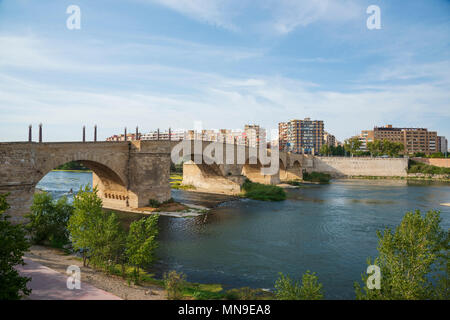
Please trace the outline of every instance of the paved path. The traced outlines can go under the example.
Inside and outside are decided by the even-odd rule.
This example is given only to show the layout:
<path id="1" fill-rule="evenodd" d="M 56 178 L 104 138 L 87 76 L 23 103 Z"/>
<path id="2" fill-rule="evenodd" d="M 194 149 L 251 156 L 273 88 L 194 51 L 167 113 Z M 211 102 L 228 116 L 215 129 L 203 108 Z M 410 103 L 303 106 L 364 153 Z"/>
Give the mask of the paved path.
<path id="1" fill-rule="evenodd" d="M 27 287 L 32 289 L 32 292 L 28 298 L 34 300 L 121 300 L 120 298 L 110 293 L 85 283 L 81 282 L 81 289 L 75 289 L 71 290 L 67 288 L 67 280 L 68 276 L 35 262 L 28 258 L 24 258 L 25 266 L 15 266 L 21 275 L 33 278 L 27 285 Z"/>

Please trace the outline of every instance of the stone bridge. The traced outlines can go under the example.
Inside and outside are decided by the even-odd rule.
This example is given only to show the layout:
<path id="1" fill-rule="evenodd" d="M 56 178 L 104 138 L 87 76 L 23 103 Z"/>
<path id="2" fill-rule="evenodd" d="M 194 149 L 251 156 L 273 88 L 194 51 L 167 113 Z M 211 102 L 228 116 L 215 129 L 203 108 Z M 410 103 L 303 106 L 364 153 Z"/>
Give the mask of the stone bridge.
<path id="1" fill-rule="evenodd" d="M 12 142 L 0 143 L 0 193 L 11 193 L 7 199 L 12 208 L 8 212 L 16 222 L 23 221 L 23 215 L 29 211 L 36 185 L 47 173 L 61 165 L 73 161 L 81 163 L 93 171 L 92 185 L 97 187 L 105 208 L 119 209 L 128 207 L 135 208 L 147 206 L 150 198 L 163 202 L 171 197 L 169 178 L 172 150 L 180 143 L 173 141 L 124 141 L 122 142 L 57 142 L 47 143 L 25 142 Z M 194 141 L 184 141 L 184 145 L 192 147 L 192 154 L 183 156 L 184 160 L 183 184 L 193 185 L 200 190 L 215 192 L 237 193 L 246 177 L 253 181 L 268 184 L 276 184 L 284 180 L 300 179 L 302 175 L 302 155 L 283 153 L 279 154 L 279 168 L 274 175 L 261 175 L 261 168 L 271 164 L 262 165 L 259 159 L 259 151 L 254 148 L 230 144 L 219 144 L 223 146 L 223 153 L 218 157 L 218 143 L 204 142 L 195 145 Z M 213 146 L 215 148 L 210 157 L 204 155 Z"/>

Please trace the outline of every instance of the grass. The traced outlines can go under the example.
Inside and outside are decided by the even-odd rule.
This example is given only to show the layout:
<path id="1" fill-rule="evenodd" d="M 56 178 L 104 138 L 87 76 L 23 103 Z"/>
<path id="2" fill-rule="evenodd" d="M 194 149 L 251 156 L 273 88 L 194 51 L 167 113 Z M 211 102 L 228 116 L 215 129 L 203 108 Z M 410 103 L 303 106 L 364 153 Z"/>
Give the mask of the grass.
<path id="1" fill-rule="evenodd" d="M 269 201 L 281 201 L 286 199 L 286 192 L 280 187 L 272 185 L 268 185 L 257 183 L 252 182 L 247 179 L 242 186 L 241 189 L 243 192 L 243 196 L 252 199 L 256 200 Z"/>
<path id="2" fill-rule="evenodd" d="M 172 189 L 190 190 L 194 190 L 196 189 L 194 186 L 190 185 L 183 185 L 182 182 L 183 178 L 182 175 L 176 174 L 171 174 L 170 177 L 170 185 Z"/>
<path id="3" fill-rule="evenodd" d="M 408 173 L 418 173 L 436 175 L 440 174 L 443 175 L 450 175 L 450 168 L 441 167 L 430 165 L 412 160 L 410 160 L 409 164 Z"/>
<path id="4" fill-rule="evenodd" d="M 319 172 L 310 172 L 312 173 L 305 172 L 303 175 L 303 180 L 306 181 L 324 183 L 329 183 L 329 182 L 331 178 L 330 174 L 323 173 Z"/>

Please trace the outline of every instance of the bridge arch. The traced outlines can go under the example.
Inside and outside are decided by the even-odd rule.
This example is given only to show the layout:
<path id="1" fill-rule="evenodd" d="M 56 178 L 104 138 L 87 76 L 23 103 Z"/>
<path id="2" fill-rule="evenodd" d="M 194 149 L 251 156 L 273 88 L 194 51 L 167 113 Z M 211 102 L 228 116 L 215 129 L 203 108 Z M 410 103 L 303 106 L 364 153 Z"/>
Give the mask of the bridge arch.
<path id="1" fill-rule="evenodd" d="M 92 171 L 92 182 L 89 184 L 91 188 L 97 187 L 99 197 L 101 198 L 105 207 L 129 207 L 129 198 L 135 196 L 127 188 L 127 181 L 121 172 L 112 168 L 110 164 L 103 163 L 98 160 L 87 160 L 87 158 L 93 158 L 85 155 L 80 157 L 76 155 L 70 156 L 67 155 L 61 158 L 54 158 L 50 161 L 46 161 L 42 166 L 37 165 L 38 173 L 39 173 L 36 178 L 35 185 L 37 184 L 49 173 L 60 166 L 70 162 L 74 162 L 79 163 Z"/>

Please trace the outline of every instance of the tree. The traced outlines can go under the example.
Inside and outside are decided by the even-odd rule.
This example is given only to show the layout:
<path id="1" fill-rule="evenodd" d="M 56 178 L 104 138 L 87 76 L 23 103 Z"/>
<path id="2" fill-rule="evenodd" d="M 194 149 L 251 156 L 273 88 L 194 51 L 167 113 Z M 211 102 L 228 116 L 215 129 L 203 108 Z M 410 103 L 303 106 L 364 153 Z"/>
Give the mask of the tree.
<path id="1" fill-rule="evenodd" d="M 330 153 L 330 149 L 328 145 L 327 144 L 323 144 L 320 149 L 320 154 L 323 155 L 329 155 Z"/>
<path id="2" fill-rule="evenodd" d="M 67 228 L 68 221 L 73 211 L 73 206 L 69 204 L 66 197 L 61 197 L 58 201 L 54 201 L 51 194 L 45 192 L 35 194 L 32 206 L 31 207 L 31 213 L 26 216 L 29 220 L 29 222 L 26 227 L 30 233 L 34 243 L 41 243 L 48 240 L 53 246 L 60 247 L 69 242 L 69 234 Z"/>
<path id="3" fill-rule="evenodd" d="M 368 264 L 378 266 L 381 272 L 380 289 L 368 289 L 367 284 L 368 275 L 363 274 L 362 279 L 365 285 L 362 289 L 359 283 L 355 283 L 356 298 L 365 300 L 386 299 L 406 299 L 449 299 L 449 260 L 449 242 L 450 236 L 449 231 L 443 230 L 440 226 L 441 219 L 438 211 L 429 211 L 423 218 L 419 210 L 409 212 L 404 216 L 400 225 L 396 228 L 394 233 L 387 227 L 383 233 L 377 232 L 379 240 L 378 247 L 379 256 L 372 262 L 368 258 Z M 436 281 L 431 281 L 434 276 Z"/>
<path id="4" fill-rule="evenodd" d="M 134 267 L 134 272 L 136 277 L 136 281 L 139 281 L 139 273 L 140 268 L 147 266 L 154 260 L 154 252 L 157 246 L 156 237 L 158 233 L 158 229 L 157 225 L 159 215 L 153 214 L 148 217 L 138 220 L 131 223 L 126 244 L 126 253 L 128 260 Z"/>
<path id="5" fill-rule="evenodd" d="M 367 148 L 370 152 L 372 156 L 377 156 L 381 154 L 382 152 L 382 145 L 380 140 L 375 140 L 367 143 Z"/>
<path id="6" fill-rule="evenodd" d="M 85 266 L 92 261 L 96 265 L 104 266 L 108 269 L 119 262 L 123 265 L 124 261 L 122 257 L 125 250 L 125 234 L 119 223 L 117 216 L 114 212 L 105 212 L 102 208 L 102 201 L 98 196 L 96 187 L 91 191 L 88 185 L 83 191 L 82 187 L 74 199 L 74 212 L 69 220 L 68 227 L 71 236 L 74 249 L 81 251 L 84 265 Z"/>
<path id="7" fill-rule="evenodd" d="M 322 286 L 318 281 L 318 279 L 315 273 L 311 273 L 308 271 L 303 275 L 301 285 L 298 281 L 294 281 L 289 278 L 281 273 L 275 284 L 275 295 L 278 300 L 319 300 L 323 299 Z"/>
<path id="8" fill-rule="evenodd" d="M 382 142 L 382 150 L 383 154 L 386 154 L 390 156 L 390 157 L 397 156 L 401 150 L 402 152 L 404 148 L 404 146 L 402 143 L 398 142 L 392 142 L 386 139 L 385 138 Z"/>
<path id="9" fill-rule="evenodd" d="M 347 139 L 344 144 L 344 149 L 352 155 L 358 151 L 362 144 L 358 137 L 352 137 L 354 138 Z"/>
<path id="10" fill-rule="evenodd" d="M 102 213 L 102 200 L 98 197 L 96 187 L 91 191 L 90 187 L 86 185 L 85 189 L 81 188 L 77 195 L 75 196 L 73 201 L 74 211 L 68 222 L 68 228 L 72 240 L 72 244 L 75 250 L 79 250 L 81 252 L 83 260 L 83 265 L 86 266 L 88 258 L 88 249 L 92 255 L 94 249 L 95 243 L 97 240 L 99 230 L 98 226 Z"/>
<path id="11" fill-rule="evenodd" d="M 24 265 L 23 256 L 25 252 L 29 249 L 29 243 L 25 237 L 26 233 L 25 228 L 21 225 L 13 225 L 9 220 L 10 217 L 4 213 L 9 207 L 6 198 L 9 194 L 0 194 L 0 300 L 17 300 L 31 293 L 31 289 L 26 288 L 27 282 L 31 280 L 31 278 L 25 277 L 21 277 L 18 272 L 14 267 L 17 265 Z"/>
<path id="12" fill-rule="evenodd" d="M 112 268 L 115 264 L 120 263 L 123 265 L 125 262 L 124 256 L 126 239 L 125 234 L 121 226 L 116 213 L 112 212 L 103 212 L 97 219 L 97 237 L 94 238 L 89 247 L 90 259 L 94 261 L 95 264 L 104 266 L 108 269 Z"/>

